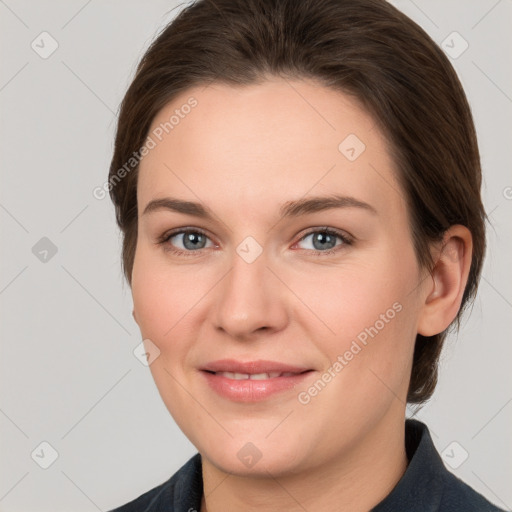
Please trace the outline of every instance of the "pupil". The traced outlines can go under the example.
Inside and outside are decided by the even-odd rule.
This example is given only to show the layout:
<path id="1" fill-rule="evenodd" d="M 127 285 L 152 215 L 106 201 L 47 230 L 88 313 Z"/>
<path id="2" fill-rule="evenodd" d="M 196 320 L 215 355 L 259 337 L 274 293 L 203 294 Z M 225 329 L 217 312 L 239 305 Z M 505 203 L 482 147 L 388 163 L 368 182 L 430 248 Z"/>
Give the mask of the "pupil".
<path id="1" fill-rule="evenodd" d="M 327 233 L 318 233 L 313 239 L 313 244 L 316 249 L 329 249 L 335 247 L 335 238 Z"/>
<path id="2" fill-rule="evenodd" d="M 202 248 L 202 245 L 204 245 L 203 235 L 199 233 L 186 233 L 184 239 L 184 246 L 188 249 L 193 249 Z"/>

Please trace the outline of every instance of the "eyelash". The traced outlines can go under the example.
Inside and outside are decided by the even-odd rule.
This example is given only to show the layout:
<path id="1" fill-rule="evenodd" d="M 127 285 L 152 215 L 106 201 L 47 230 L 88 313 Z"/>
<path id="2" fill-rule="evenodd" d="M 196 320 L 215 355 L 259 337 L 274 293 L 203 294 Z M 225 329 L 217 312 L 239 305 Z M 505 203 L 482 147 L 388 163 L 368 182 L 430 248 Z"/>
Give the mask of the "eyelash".
<path id="1" fill-rule="evenodd" d="M 325 256 L 332 255 L 343 249 L 343 247 L 353 245 L 354 239 L 346 234 L 339 231 L 333 228 L 327 227 L 316 227 L 318 228 L 313 228 L 306 232 L 294 245 L 302 241 L 308 236 L 315 233 L 321 233 L 336 237 L 340 239 L 343 243 L 325 251 L 305 249 L 301 249 L 316 256 Z M 172 237 L 181 234 L 193 233 L 202 235 L 208 238 L 210 238 L 205 231 L 199 228 L 182 228 L 165 233 L 158 239 L 157 244 L 162 245 L 166 245 Z M 199 249 L 194 251 L 185 251 L 175 248 L 170 244 L 164 249 L 179 256 L 192 257 L 203 250 Z"/>

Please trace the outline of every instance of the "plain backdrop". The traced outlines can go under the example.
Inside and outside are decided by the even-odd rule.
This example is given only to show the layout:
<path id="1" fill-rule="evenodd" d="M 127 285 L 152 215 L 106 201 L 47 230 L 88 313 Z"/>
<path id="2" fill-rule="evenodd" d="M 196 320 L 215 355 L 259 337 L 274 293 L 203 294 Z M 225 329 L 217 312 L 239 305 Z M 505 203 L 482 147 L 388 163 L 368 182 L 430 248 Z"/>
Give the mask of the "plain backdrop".
<path id="1" fill-rule="evenodd" d="M 105 182 L 110 162 L 117 109 L 139 60 L 157 32 L 175 16 L 177 2 L 157 0 L 60 0 L 46 1 L 0 0 L 0 86 L 1 174 L 0 217 L 2 231 L 0 289 L 1 312 L 0 397 L 0 512 L 104 511 L 127 502 L 167 479 L 197 451 L 174 424 L 158 393 L 148 369 L 132 353 L 142 339 L 132 316 L 131 296 L 120 270 L 120 240 L 110 201 L 93 198 L 92 190 Z M 458 336 L 450 336 L 443 354 L 439 384 L 433 399 L 415 416 L 429 425 L 435 445 L 457 475 L 502 508 L 512 508 L 512 395 L 510 317 L 512 304 L 510 219 L 512 211 L 511 145 L 512 141 L 512 91 L 511 50 L 512 2 L 508 0 L 394 0 L 394 4 L 422 26 L 450 54 L 472 106 L 480 144 L 484 175 L 483 198 L 492 223 L 488 227 L 488 250 L 478 297 Z"/>

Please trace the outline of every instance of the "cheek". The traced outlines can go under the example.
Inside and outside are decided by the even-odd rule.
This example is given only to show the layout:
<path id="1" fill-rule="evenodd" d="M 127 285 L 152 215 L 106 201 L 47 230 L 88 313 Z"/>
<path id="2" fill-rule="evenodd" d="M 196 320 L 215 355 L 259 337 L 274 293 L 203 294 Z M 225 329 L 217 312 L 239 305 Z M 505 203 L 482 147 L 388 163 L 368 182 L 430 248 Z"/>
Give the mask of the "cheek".
<path id="1" fill-rule="evenodd" d="M 151 253 L 143 248 L 136 253 L 132 277 L 132 294 L 137 320 L 142 336 L 150 339 L 164 352 L 171 341 L 187 322 L 187 316 L 204 295 L 204 291 L 201 279 L 197 279 L 182 267 L 172 267 L 165 262 L 165 258 Z M 174 341 L 172 346 L 176 347 Z"/>
<path id="2" fill-rule="evenodd" d="M 204 291 L 187 271 L 166 264 L 165 259 L 141 248 L 135 258 L 132 276 L 132 294 L 137 320 L 143 339 L 150 339 L 160 350 L 159 356 L 152 362 L 149 368 L 163 402 L 180 427 L 185 430 L 186 424 L 181 419 L 194 415 L 200 415 L 190 409 L 190 397 L 183 389 L 184 376 L 183 372 L 189 347 L 191 324 L 196 318 L 197 311 L 194 307 L 204 295 Z"/>
<path id="3" fill-rule="evenodd" d="M 401 389 L 409 375 L 416 333 L 416 322 L 418 310 L 414 288 L 418 278 L 416 261 L 413 252 L 401 248 L 400 255 L 390 250 L 376 252 L 363 263 L 348 263 L 338 270 L 326 269 L 324 276 L 311 276 L 305 280 L 305 273 L 296 276 L 294 287 L 298 296 L 302 297 L 316 318 L 304 309 L 302 317 L 318 347 L 326 356 L 326 369 L 342 358 L 343 369 L 339 374 L 344 376 L 338 380 L 341 387 L 354 393 L 354 384 L 361 391 L 373 388 L 376 394 L 385 389 L 378 379 L 382 379 L 391 389 Z"/>
<path id="4" fill-rule="evenodd" d="M 402 316 L 399 310 L 404 310 L 413 297 L 412 284 L 415 279 L 415 264 L 408 265 L 407 260 L 402 260 L 399 266 L 391 254 L 375 254 L 364 262 L 358 261 L 348 262 L 337 268 L 326 268 L 315 271 L 302 272 L 298 271 L 287 281 L 305 307 L 300 307 L 302 319 L 310 318 L 309 327 L 316 330 L 318 334 L 323 333 L 330 339 L 346 340 L 356 338 L 361 332 L 363 340 L 365 329 L 375 325 L 379 331 L 389 331 L 403 325 L 395 321 L 395 317 Z"/>

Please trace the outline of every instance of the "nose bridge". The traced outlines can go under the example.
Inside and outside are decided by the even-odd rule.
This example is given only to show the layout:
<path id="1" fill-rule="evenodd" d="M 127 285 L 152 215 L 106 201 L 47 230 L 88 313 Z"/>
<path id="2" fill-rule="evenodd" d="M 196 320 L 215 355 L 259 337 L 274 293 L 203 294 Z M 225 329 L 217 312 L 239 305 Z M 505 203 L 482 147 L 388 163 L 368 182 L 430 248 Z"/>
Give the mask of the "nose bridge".
<path id="1" fill-rule="evenodd" d="M 240 337 L 247 336 L 259 329 L 280 330 L 286 323 L 286 309 L 279 281 L 275 278 L 267 267 L 269 263 L 266 255 L 261 249 L 257 255 L 255 249 L 250 240 L 240 244 L 233 255 L 231 269 L 226 276 L 218 290 L 216 298 L 216 313 L 214 321 L 217 327 L 234 336 Z"/>

